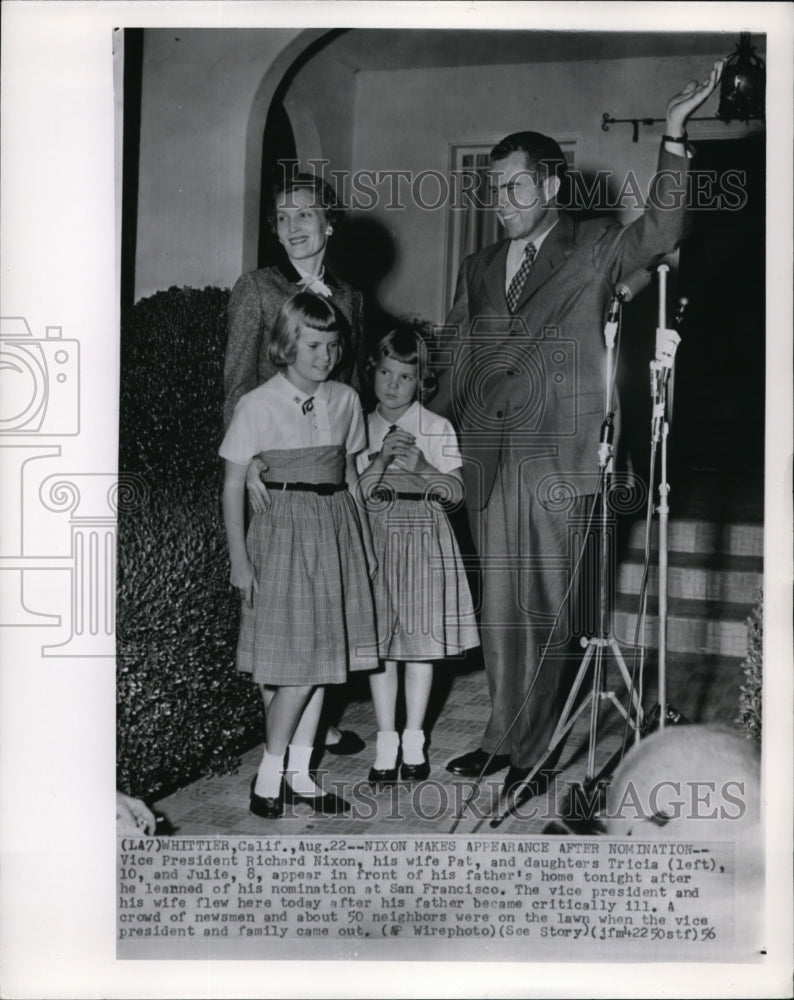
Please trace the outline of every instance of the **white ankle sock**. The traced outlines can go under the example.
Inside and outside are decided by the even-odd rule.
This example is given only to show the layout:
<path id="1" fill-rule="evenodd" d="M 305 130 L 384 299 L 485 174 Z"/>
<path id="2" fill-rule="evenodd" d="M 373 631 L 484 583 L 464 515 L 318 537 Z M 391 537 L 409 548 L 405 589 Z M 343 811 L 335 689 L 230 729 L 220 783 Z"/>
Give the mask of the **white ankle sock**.
<path id="1" fill-rule="evenodd" d="M 402 734 L 402 759 L 404 764 L 415 765 L 424 763 L 424 749 L 425 735 L 422 730 L 411 730 L 405 729 Z"/>
<path id="2" fill-rule="evenodd" d="M 309 774 L 309 765 L 313 750 L 313 746 L 301 746 L 290 744 L 288 748 L 288 754 L 286 771 L 290 785 L 297 794 L 312 796 L 321 791 Z"/>
<path id="3" fill-rule="evenodd" d="M 284 766 L 284 755 L 271 755 L 265 750 L 257 773 L 257 777 L 254 789 L 256 795 L 273 798 L 279 796 Z"/>
<path id="4" fill-rule="evenodd" d="M 387 770 L 392 769 L 396 766 L 399 747 L 399 734 L 395 731 L 378 731 L 376 739 L 376 758 L 373 766 L 377 770 Z"/>

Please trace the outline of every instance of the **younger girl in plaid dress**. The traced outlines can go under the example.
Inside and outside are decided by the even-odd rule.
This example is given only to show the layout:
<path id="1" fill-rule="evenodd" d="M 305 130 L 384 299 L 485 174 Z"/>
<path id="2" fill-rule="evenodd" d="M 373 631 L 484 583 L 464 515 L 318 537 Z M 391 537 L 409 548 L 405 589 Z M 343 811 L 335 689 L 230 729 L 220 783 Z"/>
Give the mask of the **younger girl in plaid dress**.
<path id="1" fill-rule="evenodd" d="M 269 356 L 280 372 L 239 400 L 219 453 L 226 461 L 223 507 L 231 561 L 231 584 L 239 589 L 243 601 L 237 656 L 238 667 L 268 689 L 265 752 L 251 789 L 251 811 L 262 817 L 280 816 L 285 802 L 306 802 L 325 814 L 345 811 L 349 803 L 319 788 L 309 774 L 309 763 L 322 702 L 322 685 L 345 682 L 348 670 L 376 668 L 374 614 L 369 582 L 376 565 L 366 517 L 360 518 L 353 498 L 357 481 L 354 455 L 366 446 L 365 428 L 358 396 L 349 386 L 328 379 L 342 360 L 342 321 L 330 302 L 305 291 L 290 298 L 282 308 L 273 331 Z M 252 515 L 246 538 L 244 531 L 245 474 L 252 456 L 261 454 L 268 467 L 266 510 Z"/>
<path id="2" fill-rule="evenodd" d="M 455 537 L 442 502 L 462 498 L 461 457 L 452 424 L 423 407 L 436 383 L 428 364 L 423 340 L 410 330 L 390 332 L 378 345 L 369 365 L 377 406 L 368 418 L 368 448 L 356 458 L 379 566 L 375 589 L 379 652 L 384 668 L 369 675 L 377 725 L 376 758 L 368 779 L 375 785 L 389 785 L 399 777 L 406 782 L 427 779 L 430 769 L 425 750 L 424 718 L 430 695 L 434 663 L 479 645 L 471 596 Z M 396 730 L 397 661 L 405 662 L 405 728 L 401 735 Z"/>

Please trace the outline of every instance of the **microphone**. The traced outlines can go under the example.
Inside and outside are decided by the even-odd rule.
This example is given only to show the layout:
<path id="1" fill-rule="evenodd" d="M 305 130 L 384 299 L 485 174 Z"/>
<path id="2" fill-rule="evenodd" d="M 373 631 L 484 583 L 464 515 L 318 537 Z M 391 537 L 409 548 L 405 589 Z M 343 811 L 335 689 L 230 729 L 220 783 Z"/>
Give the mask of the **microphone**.
<path id="1" fill-rule="evenodd" d="M 609 350 L 613 349 L 619 324 L 620 309 L 621 301 L 617 294 L 613 294 L 610 304 L 604 331 L 604 336 L 606 345 Z"/>
<path id="2" fill-rule="evenodd" d="M 622 302 L 629 302 L 637 295 L 649 285 L 652 279 L 652 273 L 644 268 L 633 273 L 616 284 L 614 290 L 615 296 Z"/>
<path id="3" fill-rule="evenodd" d="M 599 468 L 606 468 L 613 454 L 614 411 L 609 411 L 602 425 L 600 435 L 598 454 L 598 464 Z"/>
<path id="4" fill-rule="evenodd" d="M 651 273 L 646 269 L 640 269 L 614 285 L 613 293 L 609 308 L 604 331 L 604 336 L 607 348 L 611 350 L 614 345 L 619 323 L 620 308 L 622 304 L 630 301 L 646 287 L 651 282 Z"/>

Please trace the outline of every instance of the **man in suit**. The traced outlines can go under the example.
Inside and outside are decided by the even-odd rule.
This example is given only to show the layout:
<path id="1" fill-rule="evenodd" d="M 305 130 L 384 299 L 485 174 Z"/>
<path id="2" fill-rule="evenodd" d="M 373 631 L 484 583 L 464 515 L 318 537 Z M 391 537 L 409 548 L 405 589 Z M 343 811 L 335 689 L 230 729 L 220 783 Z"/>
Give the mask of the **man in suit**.
<path id="1" fill-rule="evenodd" d="M 715 89 L 724 64 L 718 60 L 706 81 L 689 84 L 668 103 L 665 134 L 645 213 L 627 227 L 604 219 L 578 222 L 562 211 L 557 200 L 566 165 L 556 141 L 535 132 L 512 133 L 491 152 L 492 182 L 505 239 L 468 257 L 462 264 L 440 357 L 440 388 L 432 408 L 449 416 L 459 429 L 470 519 L 482 573 L 481 632 L 492 709 L 480 747 L 448 763 L 447 770 L 468 778 L 509 768 L 502 791 L 508 797 L 523 785 L 536 764 L 554 765 L 555 756 L 546 753 L 565 697 L 572 658 L 564 655 L 567 615 L 565 607 L 572 566 L 569 521 L 587 510 L 586 499 L 596 492 L 599 433 L 604 416 L 604 324 L 615 283 L 675 250 L 684 233 L 688 161 L 685 122 Z M 541 650 L 553 631 L 551 653 L 538 670 Z"/>

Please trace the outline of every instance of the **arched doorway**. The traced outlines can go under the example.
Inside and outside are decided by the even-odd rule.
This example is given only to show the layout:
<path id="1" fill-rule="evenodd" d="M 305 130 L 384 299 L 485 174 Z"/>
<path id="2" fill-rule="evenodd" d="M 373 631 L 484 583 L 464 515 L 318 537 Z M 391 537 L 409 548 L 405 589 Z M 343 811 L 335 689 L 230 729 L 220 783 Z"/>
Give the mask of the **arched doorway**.
<path id="1" fill-rule="evenodd" d="M 272 247 L 264 220 L 263 200 L 272 183 L 272 167 L 280 158 L 304 161 L 323 158 L 323 151 L 319 135 L 310 110 L 304 107 L 286 109 L 285 96 L 296 73 L 331 41 L 348 29 L 308 29 L 293 40 L 273 63 L 263 78 L 252 101 L 246 139 L 243 245 L 243 270 L 249 270 L 261 265 Z"/>
<path id="2" fill-rule="evenodd" d="M 257 267 L 271 266 L 277 262 L 280 255 L 278 241 L 270 229 L 267 219 L 268 202 L 273 187 L 279 176 L 280 166 L 297 163 L 295 136 L 289 116 L 283 104 L 276 95 L 271 104 L 263 134 L 259 221 L 259 235 L 257 259 Z"/>

